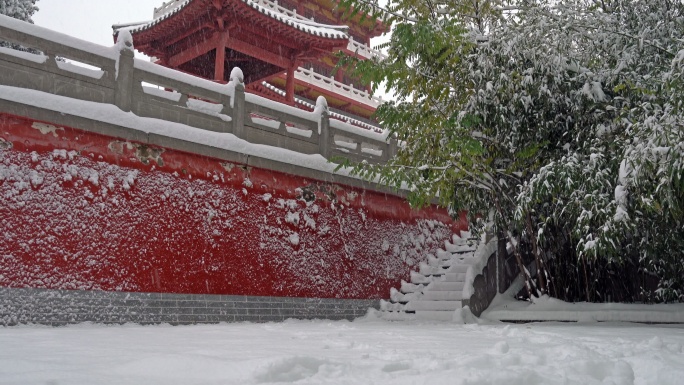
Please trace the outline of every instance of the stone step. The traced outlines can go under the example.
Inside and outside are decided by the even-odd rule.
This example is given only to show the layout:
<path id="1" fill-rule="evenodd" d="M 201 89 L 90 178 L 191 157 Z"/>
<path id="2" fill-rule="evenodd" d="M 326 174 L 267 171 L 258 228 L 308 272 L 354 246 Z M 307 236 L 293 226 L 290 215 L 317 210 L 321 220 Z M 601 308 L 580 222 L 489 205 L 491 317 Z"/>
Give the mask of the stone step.
<path id="1" fill-rule="evenodd" d="M 474 257 L 474 253 L 469 253 L 467 254 L 456 254 L 452 256 L 451 260 L 458 263 L 462 263 L 471 264 L 475 262 L 476 260 Z"/>
<path id="2" fill-rule="evenodd" d="M 399 303 L 394 303 L 382 300 L 380 302 L 380 310 L 385 311 L 392 311 L 396 312 L 401 311 L 405 311 L 407 306 Z"/>
<path id="3" fill-rule="evenodd" d="M 464 274 L 468 272 L 468 270 L 470 267 L 470 265 L 460 264 L 456 265 L 453 265 L 449 267 L 448 273 Z"/>
<path id="4" fill-rule="evenodd" d="M 461 238 L 454 234 L 452 238 L 451 244 L 459 246 L 467 245 L 469 244 L 469 240 L 466 238 Z"/>
<path id="5" fill-rule="evenodd" d="M 419 272 L 421 275 L 428 276 L 440 276 L 446 274 L 448 268 L 439 267 L 431 266 L 427 264 L 423 263 L 421 263 L 419 268 Z"/>
<path id="6" fill-rule="evenodd" d="M 410 273 L 411 283 L 414 284 L 428 284 L 435 281 L 436 280 L 434 277 L 430 276 L 429 277 L 421 274 L 417 272 L 412 272 Z"/>
<path id="7" fill-rule="evenodd" d="M 425 287 L 424 292 L 428 292 L 429 291 L 433 292 L 444 291 L 446 292 L 453 291 L 461 292 L 464 287 L 464 281 L 458 282 L 450 282 L 440 281 L 438 282 L 434 282 L 430 284 Z"/>
<path id="8" fill-rule="evenodd" d="M 471 265 L 467 264 L 452 264 L 454 265 L 444 266 L 442 267 L 448 267 L 447 271 L 445 272 L 450 273 L 466 273 Z"/>
<path id="9" fill-rule="evenodd" d="M 474 252 L 477 248 L 473 245 L 456 245 L 449 243 L 445 243 L 445 248 L 447 252 L 461 254 L 469 252 Z"/>
<path id="10" fill-rule="evenodd" d="M 425 286 L 426 285 L 420 284 L 409 283 L 402 280 L 401 282 L 400 291 L 405 294 L 410 293 L 418 292 L 422 291 Z"/>
<path id="11" fill-rule="evenodd" d="M 464 282 L 465 280 L 465 273 L 455 273 L 447 272 L 444 276 L 443 282 Z"/>
<path id="12" fill-rule="evenodd" d="M 440 266 L 443 262 L 443 259 L 431 256 L 430 254 L 427 259 L 427 264 L 431 266 L 436 267 Z"/>
<path id="13" fill-rule="evenodd" d="M 384 312 L 380 312 L 380 318 L 384 320 L 391 321 L 407 321 L 416 319 L 416 314 L 414 313 L 398 312 L 390 312 L 382 311 Z"/>
<path id="14" fill-rule="evenodd" d="M 453 318 L 453 311 L 415 311 L 415 319 L 423 320 L 444 321 L 451 321 Z"/>
<path id="15" fill-rule="evenodd" d="M 406 305 L 405 310 L 410 311 L 453 311 L 462 307 L 462 304 L 460 300 L 454 300 L 436 301 L 420 300 L 418 301 L 411 301 Z"/>
<path id="16" fill-rule="evenodd" d="M 466 265 L 470 266 L 476 263 L 477 261 L 476 259 L 471 257 L 467 257 L 467 258 L 458 259 L 454 259 L 454 263 L 453 261 L 452 265 Z"/>
<path id="17" fill-rule="evenodd" d="M 447 272 L 451 272 L 451 268 L 452 269 L 458 266 L 465 266 L 462 268 L 466 270 L 467 272 L 467 268 L 475 263 L 475 259 L 471 258 L 470 259 L 461 261 L 444 261 L 440 267 L 447 268 Z"/>
<path id="18" fill-rule="evenodd" d="M 423 284 L 423 285 L 438 281 L 451 282 L 461 282 L 465 281 L 466 272 L 452 272 L 446 269 L 427 267 L 422 269 L 420 273 L 416 272 L 411 272 L 411 284 Z M 429 273 L 426 275 L 422 273 Z"/>
<path id="19" fill-rule="evenodd" d="M 393 288 L 390 291 L 390 300 L 394 303 L 400 303 L 404 304 L 410 301 L 416 300 L 420 300 L 422 297 L 422 292 L 403 293 Z"/>
<path id="20" fill-rule="evenodd" d="M 405 294 L 394 288 L 390 288 L 390 301 L 393 303 L 405 303 L 409 301 L 405 299 Z"/>
<path id="21" fill-rule="evenodd" d="M 462 301 L 462 291 L 425 291 L 422 295 L 419 300 L 422 301 Z"/>
<path id="22" fill-rule="evenodd" d="M 452 256 L 452 253 L 446 252 L 448 251 L 443 250 L 439 249 L 441 250 L 437 250 L 436 254 L 437 258 L 441 259 L 445 259 L 449 258 L 449 260 Z"/>

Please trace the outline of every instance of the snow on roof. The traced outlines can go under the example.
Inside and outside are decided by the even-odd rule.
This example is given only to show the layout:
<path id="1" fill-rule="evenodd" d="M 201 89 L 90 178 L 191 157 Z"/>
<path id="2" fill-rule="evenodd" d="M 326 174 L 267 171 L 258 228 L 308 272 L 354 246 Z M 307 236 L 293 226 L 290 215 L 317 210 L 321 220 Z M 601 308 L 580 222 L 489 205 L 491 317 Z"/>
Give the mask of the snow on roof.
<path id="1" fill-rule="evenodd" d="M 258 3 L 271 3 L 263 0 L 259 1 L 247 0 L 233 0 L 240 1 L 257 11 L 282 23 L 288 25 L 304 32 L 315 36 L 333 39 L 349 39 L 349 35 L 345 32 L 349 26 L 341 26 L 320 24 L 306 19 L 300 16 L 293 17 L 279 11 L 280 7 L 274 6 L 265 6 Z M 139 24 L 115 25 L 112 27 L 116 30 L 124 27 L 129 29 L 131 33 L 141 32 L 149 29 L 179 13 L 196 0 L 186 0 L 175 5 L 166 12 L 152 21 Z"/>
<path id="2" fill-rule="evenodd" d="M 149 29 L 163 21 L 178 13 L 194 0 L 186 0 L 171 10 L 165 13 L 151 21 L 136 23 L 117 24 L 112 26 L 113 29 L 118 32 L 118 30 L 126 28 L 132 33 L 139 32 Z"/>
<path id="3" fill-rule="evenodd" d="M 297 17 L 296 18 L 263 6 L 251 0 L 241 0 L 251 7 L 264 14 L 291 26 L 308 33 L 318 36 L 337 39 L 348 39 L 349 37 L 346 32 L 341 31 L 349 28 L 346 26 L 334 26 L 316 23 L 316 22 Z"/>

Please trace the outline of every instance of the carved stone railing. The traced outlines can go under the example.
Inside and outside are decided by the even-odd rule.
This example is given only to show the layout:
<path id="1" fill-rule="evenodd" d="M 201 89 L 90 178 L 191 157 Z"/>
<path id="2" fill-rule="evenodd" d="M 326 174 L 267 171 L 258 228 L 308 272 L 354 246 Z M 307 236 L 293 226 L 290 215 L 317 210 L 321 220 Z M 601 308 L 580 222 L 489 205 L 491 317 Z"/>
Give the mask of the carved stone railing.
<path id="1" fill-rule="evenodd" d="M 380 60 L 384 60 L 388 57 L 384 53 L 365 44 L 360 43 L 350 38 L 348 47 L 346 48 L 350 51 L 357 53 L 365 58 L 372 59 L 376 58 Z"/>
<path id="2" fill-rule="evenodd" d="M 354 88 L 353 85 L 347 85 L 334 79 L 334 78 L 319 74 L 310 69 L 299 67 L 295 73 L 295 78 L 300 80 L 349 98 L 356 101 L 360 102 L 375 108 L 379 107 L 383 102 L 382 98 L 374 96 L 365 91 Z"/>
<path id="3" fill-rule="evenodd" d="M 348 123 L 354 126 L 363 128 L 377 133 L 381 133 L 384 131 L 378 124 L 372 124 L 362 120 L 356 119 L 344 114 L 330 110 L 330 117 L 337 120 Z M 295 103 L 303 107 L 308 110 L 314 110 L 316 105 L 295 95 Z M 286 97 L 286 92 L 270 83 L 263 81 L 262 85 L 271 91 L 276 93 L 282 97 Z"/>
<path id="4" fill-rule="evenodd" d="M 0 40 L 9 41 L 42 52 L 38 54 L 0 48 L 0 85 L 29 89 L 85 101 L 116 105 L 122 110 L 140 116 L 184 124 L 197 129 L 232 134 L 249 142 L 274 146 L 306 154 L 320 154 L 327 158 L 344 157 L 354 161 L 385 162 L 396 153 L 396 140 L 388 140 L 386 135 L 370 131 L 331 119 L 325 98 L 320 97 L 313 112 L 308 112 L 252 94 L 245 94 L 242 73 L 238 68 L 232 70 L 230 83 L 225 85 L 199 78 L 145 61 L 134 58 L 131 35 L 121 31 L 118 46 L 106 47 L 80 40 L 0 15 Z"/>

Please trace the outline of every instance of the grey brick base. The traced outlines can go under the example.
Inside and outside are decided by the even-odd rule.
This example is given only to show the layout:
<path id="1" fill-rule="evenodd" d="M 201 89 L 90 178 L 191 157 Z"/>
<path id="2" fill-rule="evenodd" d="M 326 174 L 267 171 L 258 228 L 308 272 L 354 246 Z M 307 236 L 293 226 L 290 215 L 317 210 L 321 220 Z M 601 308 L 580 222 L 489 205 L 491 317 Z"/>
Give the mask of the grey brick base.
<path id="1" fill-rule="evenodd" d="M 257 322 L 282 321 L 289 318 L 304 319 L 313 319 L 350 320 L 364 315 L 369 308 L 379 308 L 379 300 L 355 300 L 209 295 L 110 292 L 94 291 L 77 291 L 0 288 L 0 325 L 7 326 L 21 324 L 40 324 L 57 326 L 84 322 L 107 323 L 127 323 L 156 324 L 160 323 L 187 324 L 252 321 Z"/>

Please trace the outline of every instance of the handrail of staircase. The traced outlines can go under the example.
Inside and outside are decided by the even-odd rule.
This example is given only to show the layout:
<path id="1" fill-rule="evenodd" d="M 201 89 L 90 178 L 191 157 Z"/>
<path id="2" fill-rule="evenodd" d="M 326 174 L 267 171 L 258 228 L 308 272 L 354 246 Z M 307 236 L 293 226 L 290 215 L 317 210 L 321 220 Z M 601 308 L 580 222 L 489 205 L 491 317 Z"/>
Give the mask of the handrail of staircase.
<path id="1" fill-rule="evenodd" d="M 307 154 L 319 154 L 327 158 L 344 157 L 354 161 L 385 162 L 397 152 L 397 141 L 388 139 L 386 133 L 378 133 L 331 119 L 326 100 L 320 97 L 313 112 L 309 112 L 255 95 L 245 94 L 242 73 L 237 67 L 231 74 L 231 82 L 227 85 L 203 79 L 133 57 L 132 37 L 125 32 L 120 33 L 118 45 L 106 47 L 57 33 L 47 29 L 0 15 L 0 39 L 33 49 L 42 53 L 31 53 L 5 48 L 0 49 L 0 85 L 29 89 L 85 101 L 117 105 L 122 110 L 143 117 L 159 119 L 182 124 L 204 130 L 229 133 L 251 142 L 269 145 Z"/>
<path id="2" fill-rule="evenodd" d="M 466 274 L 462 303 L 464 307 L 468 306 L 473 314 L 479 317 L 491 304 L 495 297 L 499 293 L 504 293 L 511 283 L 513 277 L 509 276 L 508 272 L 514 270 L 506 268 L 507 261 L 509 256 L 506 246 L 506 241 L 499 239 L 493 234 L 486 234 L 481 240 L 474 257 L 475 261 L 470 266 Z"/>

